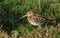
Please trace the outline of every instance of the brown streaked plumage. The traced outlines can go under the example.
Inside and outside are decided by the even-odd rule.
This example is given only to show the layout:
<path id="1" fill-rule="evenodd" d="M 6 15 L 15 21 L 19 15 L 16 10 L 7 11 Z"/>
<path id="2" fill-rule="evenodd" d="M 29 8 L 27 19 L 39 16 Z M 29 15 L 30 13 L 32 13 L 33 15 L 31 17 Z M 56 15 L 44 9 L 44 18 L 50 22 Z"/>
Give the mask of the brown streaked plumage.
<path id="1" fill-rule="evenodd" d="M 30 16 L 27 16 L 27 19 L 29 22 L 30 23 L 33 25 L 40 25 L 44 23 L 45 21 L 46 23 L 46 20 L 38 14 L 34 14 Z"/>
<path id="2" fill-rule="evenodd" d="M 28 11 L 30 12 L 26 12 L 28 13 L 24 16 L 20 18 L 23 18 L 27 16 L 27 19 L 30 24 L 35 25 L 37 26 L 42 24 L 46 22 L 46 20 L 42 15 L 36 14 L 35 15 L 32 11 Z"/>
<path id="3" fill-rule="evenodd" d="M 36 26 L 41 25 L 46 22 L 49 21 L 55 20 L 53 19 L 48 17 L 48 18 L 39 14 L 35 14 L 31 11 L 28 11 L 30 12 L 26 12 L 28 13 L 19 19 L 21 19 L 27 16 L 27 19 L 29 23 Z"/>

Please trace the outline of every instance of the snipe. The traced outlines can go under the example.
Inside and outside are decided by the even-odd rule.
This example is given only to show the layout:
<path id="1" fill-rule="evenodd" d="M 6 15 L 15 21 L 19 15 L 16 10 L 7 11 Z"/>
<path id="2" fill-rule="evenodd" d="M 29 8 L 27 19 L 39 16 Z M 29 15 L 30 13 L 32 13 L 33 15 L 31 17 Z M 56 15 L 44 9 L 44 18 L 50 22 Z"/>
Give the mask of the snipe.
<path id="1" fill-rule="evenodd" d="M 27 14 L 20 18 L 21 19 L 25 17 L 27 17 L 27 19 L 29 23 L 33 25 L 38 26 L 38 28 L 37 28 L 38 30 L 41 29 L 41 26 L 39 26 L 49 21 L 52 21 L 54 24 L 55 22 L 53 18 L 46 17 L 39 14 L 34 14 L 32 11 L 27 12 Z M 42 37 L 41 33 L 34 29 L 39 36 L 39 37 Z M 46 32 L 47 32 L 47 29 L 46 29 Z M 48 36 L 48 34 L 47 33 L 46 34 Z M 47 28 L 47 27 L 46 27 Z"/>
<path id="2" fill-rule="evenodd" d="M 46 22 L 46 19 L 44 18 L 45 17 L 39 14 L 35 14 L 31 11 L 28 11 L 30 12 L 26 12 L 28 13 L 19 19 L 21 19 L 27 16 L 27 19 L 29 23 L 36 26 L 41 25 Z"/>
<path id="3" fill-rule="evenodd" d="M 55 24 L 56 23 L 55 19 L 48 17 L 43 16 L 39 14 L 35 14 L 31 11 L 30 11 L 26 13 L 27 14 L 23 16 L 19 19 L 23 19 L 21 18 L 27 17 L 28 22 L 33 25 L 38 26 L 43 24 L 49 21 Z"/>

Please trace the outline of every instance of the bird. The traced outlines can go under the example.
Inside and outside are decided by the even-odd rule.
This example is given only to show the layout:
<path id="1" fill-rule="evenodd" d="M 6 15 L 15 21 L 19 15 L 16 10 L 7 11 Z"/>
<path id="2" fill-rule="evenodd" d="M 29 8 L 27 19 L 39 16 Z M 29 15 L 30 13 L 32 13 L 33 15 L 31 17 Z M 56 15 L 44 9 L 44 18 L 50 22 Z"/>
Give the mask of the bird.
<path id="1" fill-rule="evenodd" d="M 49 17 L 44 17 L 46 16 L 41 15 L 38 13 L 35 14 L 33 11 L 28 11 L 25 15 L 20 18 L 21 19 L 25 17 L 27 17 L 28 22 L 33 25 L 38 27 L 36 28 L 38 29 L 34 29 L 39 36 L 40 37 L 42 37 L 41 33 L 37 31 L 40 30 L 41 30 L 41 25 L 50 21 L 53 21 L 51 22 L 55 23 L 54 19 Z"/>
<path id="2" fill-rule="evenodd" d="M 25 18 L 23 17 L 27 17 L 28 22 L 31 24 L 36 26 L 41 25 L 46 22 L 46 20 L 43 16 L 38 14 L 34 14 L 32 11 L 28 11 L 26 14 L 26 15 L 23 16 L 19 19 Z"/>
<path id="3" fill-rule="evenodd" d="M 30 11 L 28 12 L 27 12 L 26 16 L 27 14 L 27 19 L 29 23 L 36 26 L 41 25 L 47 21 L 40 15 L 39 14 L 35 14 L 31 11 Z"/>
<path id="4" fill-rule="evenodd" d="M 34 12 L 30 10 L 31 11 L 28 11 L 25 15 L 20 18 L 21 19 L 25 17 L 27 17 L 28 22 L 33 25 L 36 26 L 42 25 L 43 24 L 49 21 L 52 21 L 54 23 L 56 22 L 52 20 L 55 20 L 53 18 L 49 18 L 48 16 L 48 18 L 42 15 L 41 15 L 38 13 L 34 14 L 36 13 L 32 13 Z"/>

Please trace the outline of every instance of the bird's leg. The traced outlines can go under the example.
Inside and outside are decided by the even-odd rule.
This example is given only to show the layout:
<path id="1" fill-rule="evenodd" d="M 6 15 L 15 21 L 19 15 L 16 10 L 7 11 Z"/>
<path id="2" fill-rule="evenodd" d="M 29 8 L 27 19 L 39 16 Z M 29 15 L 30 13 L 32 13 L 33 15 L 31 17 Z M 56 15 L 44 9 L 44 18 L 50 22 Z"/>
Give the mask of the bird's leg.
<path id="1" fill-rule="evenodd" d="M 42 38 L 41 30 L 41 26 L 39 25 L 37 29 L 35 29 L 33 28 L 37 35 L 41 38 Z"/>
<path id="2" fill-rule="evenodd" d="M 39 24 L 38 29 L 41 29 L 41 25 L 40 26 Z"/>
<path id="3" fill-rule="evenodd" d="M 46 37 L 48 38 L 48 31 L 47 22 L 45 26 L 46 32 Z"/>
<path id="4" fill-rule="evenodd" d="M 60 32 L 60 23 L 58 23 L 58 28 Z"/>
<path id="5" fill-rule="evenodd" d="M 41 27 L 41 25 L 39 25 L 37 29 L 37 33 L 40 38 L 42 38 Z"/>

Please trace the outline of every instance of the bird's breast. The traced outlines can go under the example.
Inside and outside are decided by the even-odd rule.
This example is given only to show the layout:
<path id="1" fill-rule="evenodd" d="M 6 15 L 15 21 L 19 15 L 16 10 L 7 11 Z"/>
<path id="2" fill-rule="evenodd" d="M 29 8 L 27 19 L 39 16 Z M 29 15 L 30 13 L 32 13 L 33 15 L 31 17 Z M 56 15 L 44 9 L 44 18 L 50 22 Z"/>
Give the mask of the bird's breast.
<path id="1" fill-rule="evenodd" d="M 27 17 L 29 23 L 33 25 L 37 25 L 36 26 L 41 24 L 37 22 L 36 21 L 33 17 L 34 16 L 29 16 L 31 17 Z"/>

